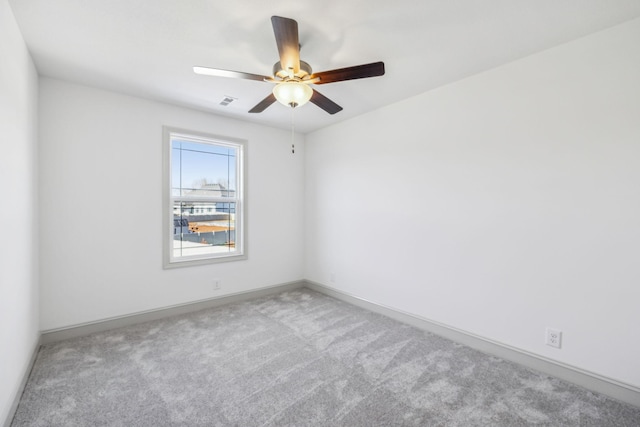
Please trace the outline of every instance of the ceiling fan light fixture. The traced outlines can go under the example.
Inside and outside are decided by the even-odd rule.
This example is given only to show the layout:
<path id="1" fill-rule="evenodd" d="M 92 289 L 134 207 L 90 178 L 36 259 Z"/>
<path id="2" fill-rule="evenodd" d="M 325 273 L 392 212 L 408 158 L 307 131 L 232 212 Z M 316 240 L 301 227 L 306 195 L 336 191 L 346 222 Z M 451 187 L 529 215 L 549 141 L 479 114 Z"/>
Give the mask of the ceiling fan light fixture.
<path id="1" fill-rule="evenodd" d="M 293 107 L 293 108 L 301 106 L 307 103 L 311 98 L 313 94 L 313 89 L 308 86 L 307 84 L 296 81 L 288 81 L 280 83 L 273 88 L 273 94 L 279 102 L 286 106 Z"/>
<path id="2" fill-rule="evenodd" d="M 308 85 L 318 85 L 357 79 L 381 76 L 385 74 L 384 63 L 380 61 L 373 63 L 359 65 L 313 73 L 311 66 L 300 58 L 300 45 L 297 21 L 292 19 L 273 15 L 271 19 L 280 60 L 274 64 L 271 76 L 228 70 L 203 67 L 194 67 L 194 71 L 198 74 L 259 81 L 278 84 L 269 95 L 247 112 L 252 113 L 260 113 L 277 101 L 288 107 L 298 107 L 310 101 L 329 114 L 335 114 L 341 111 L 342 107 Z"/>

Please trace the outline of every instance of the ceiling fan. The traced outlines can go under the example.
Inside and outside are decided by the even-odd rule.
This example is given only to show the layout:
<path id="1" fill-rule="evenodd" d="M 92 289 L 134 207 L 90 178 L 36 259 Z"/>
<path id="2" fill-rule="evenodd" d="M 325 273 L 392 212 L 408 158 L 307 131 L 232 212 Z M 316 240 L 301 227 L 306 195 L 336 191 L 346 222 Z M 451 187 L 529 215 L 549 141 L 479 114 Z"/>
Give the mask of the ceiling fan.
<path id="1" fill-rule="evenodd" d="M 259 113 L 263 111 L 277 100 L 283 104 L 294 108 L 302 105 L 309 101 L 316 105 L 330 114 L 335 114 L 343 108 L 308 85 L 312 84 L 317 85 L 349 80 L 380 76 L 385 75 L 384 62 L 377 62 L 327 71 L 313 73 L 310 65 L 300 59 L 300 48 L 297 22 L 292 19 L 272 15 L 271 19 L 279 54 L 280 60 L 273 65 L 272 77 L 248 73 L 197 66 L 193 68 L 195 73 L 205 75 L 263 81 L 277 84 L 272 91 L 273 92 L 251 109 L 248 113 Z"/>

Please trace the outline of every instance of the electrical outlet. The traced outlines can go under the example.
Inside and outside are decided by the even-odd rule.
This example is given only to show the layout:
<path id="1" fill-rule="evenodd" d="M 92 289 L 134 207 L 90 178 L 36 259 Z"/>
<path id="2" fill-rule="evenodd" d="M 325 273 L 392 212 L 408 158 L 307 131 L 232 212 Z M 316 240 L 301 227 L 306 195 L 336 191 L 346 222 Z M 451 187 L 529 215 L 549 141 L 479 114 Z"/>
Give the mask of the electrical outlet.
<path id="1" fill-rule="evenodd" d="M 214 279 L 213 282 L 213 289 L 216 290 L 220 290 L 222 285 L 222 284 L 220 279 Z"/>
<path id="2" fill-rule="evenodd" d="M 545 343 L 550 346 L 553 347 L 557 348 L 561 348 L 562 335 L 562 331 L 550 328 L 546 328 L 546 334 Z"/>

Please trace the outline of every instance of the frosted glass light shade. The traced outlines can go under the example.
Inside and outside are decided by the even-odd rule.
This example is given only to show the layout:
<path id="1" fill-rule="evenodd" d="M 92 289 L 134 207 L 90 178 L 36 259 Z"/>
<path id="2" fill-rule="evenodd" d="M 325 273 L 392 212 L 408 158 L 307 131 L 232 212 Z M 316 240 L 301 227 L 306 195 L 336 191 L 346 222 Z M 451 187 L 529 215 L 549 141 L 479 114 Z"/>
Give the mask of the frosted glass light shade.
<path id="1" fill-rule="evenodd" d="M 313 93 L 313 89 L 306 84 L 293 81 L 280 83 L 274 87 L 273 92 L 274 95 L 279 102 L 286 106 L 295 107 L 301 106 L 309 101 Z"/>

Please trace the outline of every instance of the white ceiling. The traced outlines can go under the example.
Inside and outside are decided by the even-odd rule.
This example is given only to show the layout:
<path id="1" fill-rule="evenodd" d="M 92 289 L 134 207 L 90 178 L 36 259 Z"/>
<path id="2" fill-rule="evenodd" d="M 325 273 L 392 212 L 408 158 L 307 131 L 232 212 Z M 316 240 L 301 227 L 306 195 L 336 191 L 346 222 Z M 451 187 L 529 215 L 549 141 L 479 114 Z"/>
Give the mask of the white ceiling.
<path id="1" fill-rule="evenodd" d="M 189 107 L 239 119 L 287 129 L 291 126 L 291 113 L 288 108 L 276 103 L 259 115 L 246 112 L 270 93 L 270 83 L 195 75 L 191 68 L 196 65 L 268 75 L 278 58 L 270 17 L 275 14 L 298 20 L 302 57 L 316 72 L 379 61 L 385 61 L 386 76 L 330 84 L 314 87 L 345 109 L 331 116 L 311 103 L 294 111 L 296 131 L 306 133 L 363 113 L 640 16 L 640 0 L 327 0 L 320 2 L 281 0 L 8 0 L 40 74 L 82 84 Z M 238 99 L 226 108 L 218 104 L 226 95 Z"/>

